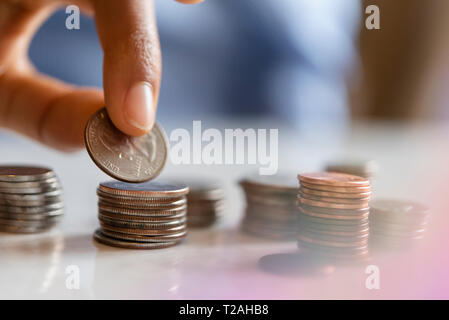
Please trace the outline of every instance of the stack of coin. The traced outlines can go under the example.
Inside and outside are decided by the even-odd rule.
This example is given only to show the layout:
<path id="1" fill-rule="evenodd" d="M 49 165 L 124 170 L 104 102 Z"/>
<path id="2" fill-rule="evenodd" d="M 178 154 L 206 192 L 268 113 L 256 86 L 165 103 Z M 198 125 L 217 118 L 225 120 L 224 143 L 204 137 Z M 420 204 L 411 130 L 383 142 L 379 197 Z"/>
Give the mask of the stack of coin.
<path id="1" fill-rule="evenodd" d="M 378 247 L 392 249 L 401 249 L 413 246 L 419 242 L 424 236 L 428 220 L 429 212 L 428 208 L 424 205 L 409 201 L 397 200 L 388 200 L 375 200 L 370 204 L 371 208 L 369 220 L 370 222 L 370 245 L 373 247 Z"/>
<path id="2" fill-rule="evenodd" d="M 0 166 L 0 231 L 20 233 L 35 233 L 45 231 L 51 228 L 60 220 L 63 213 L 62 189 L 58 179 L 55 174 L 51 169 L 41 167 L 21 166 Z"/>
<path id="3" fill-rule="evenodd" d="M 202 181 L 198 180 L 188 184 L 189 188 L 189 193 L 187 197 L 188 208 L 187 217 L 189 227 L 207 227 L 212 225 L 221 217 L 224 206 L 224 195 L 222 190 L 217 183 Z"/>
<path id="4" fill-rule="evenodd" d="M 244 191 L 247 205 L 244 218 L 241 225 L 243 230 L 250 234 L 265 238 L 284 240 L 288 240 L 295 239 L 297 232 L 298 214 L 296 206 L 296 197 L 298 190 L 298 186 L 293 174 L 291 177 L 283 175 L 277 176 L 262 176 L 244 179 L 239 182 Z"/>
<path id="5" fill-rule="evenodd" d="M 369 201 L 371 193 L 369 181 L 364 178 L 345 174 L 324 172 L 322 173 L 310 173 L 297 175 L 300 182 L 298 198 L 299 216 L 300 223 L 298 238 L 300 248 L 311 253 L 342 261 L 364 260 L 368 257 L 369 217 Z"/>
<path id="6" fill-rule="evenodd" d="M 154 249 L 174 246 L 182 241 L 185 237 L 187 232 L 186 225 L 186 196 L 189 190 L 186 185 L 154 181 L 138 184 L 115 181 L 101 183 L 97 190 L 99 201 L 99 214 L 100 228 L 95 232 L 94 237 L 97 241 L 110 246 L 132 249 Z"/>
<path id="7" fill-rule="evenodd" d="M 326 172 L 332 172 L 343 173 L 362 177 L 366 178 L 370 180 L 375 176 L 378 171 L 378 164 L 374 161 L 362 161 L 358 162 L 350 161 L 343 161 L 339 162 L 329 163 L 326 167 Z"/>

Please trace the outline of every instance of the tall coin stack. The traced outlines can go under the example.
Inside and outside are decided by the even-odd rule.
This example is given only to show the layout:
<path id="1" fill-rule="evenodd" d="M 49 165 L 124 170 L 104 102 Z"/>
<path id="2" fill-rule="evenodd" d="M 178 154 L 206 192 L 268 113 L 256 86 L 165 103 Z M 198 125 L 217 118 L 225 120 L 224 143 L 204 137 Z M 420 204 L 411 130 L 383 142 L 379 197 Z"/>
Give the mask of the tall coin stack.
<path id="1" fill-rule="evenodd" d="M 34 233 L 46 231 L 59 222 L 63 214 L 62 189 L 58 179 L 55 174 L 51 169 L 41 167 L 21 166 L 0 166 L 0 231 L 6 232 L 23 233 Z"/>
<path id="2" fill-rule="evenodd" d="M 94 237 L 98 242 L 112 246 L 131 249 L 153 249 L 170 247 L 179 244 L 185 237 L 187 233 L 186 220 L 186 196 L 189 190 L 186 185 L 153 181 L 137 184 L 113 181 L 100 184 L 97 190 L 99 211 L 98 215 L 101 227 L 95 232 Z"/>
<path id="3" fill-rule="evenodd" d="M 368 259 L 369 215 L 370 185 L 367 179 L 346 174 L 322 172 L 324 173 L 310 173 L 298 175 L 300 186 L 298 196 L 299 217 L 300 223 L 298 238 L 298 245 L 301 249 L 320 256 L 341 261 L 351 261 L 364 260 Z"/>
<path id="4" fill-rule="evenodd" d="M 423 238 L 425 233 L 429 215 L 429 209 L 425 206 L 411 201 L 379 199 L 371 202 L 370 220 L 370 246 L 374 247 L 392 249 L 403 249 L 412 247 L 418 243 Z"/>
<path id="5" fill-rule="evenodd" d="M 212 225 L 221 217 L 224 206 L 224 197 L 223 190 L 216 183 L 197 181 L 188 184 L 189 188 L 189 193 L 187 197 L 188 209 L 187 214 L 188 226 L 194 228 L 207 227 Z"/>
<path id="6" fill-rule="evenodd" d="M 265 238 L 284 240 L 296 239 L 298 224 L 298 214 L 296 206 L 296 197 L 298 190 L 297 184 L 294 179 L 287 176 L 259 176 L 261 177 L 248 178 L 241 180 L 240 184 L 245 193 L 247 208 L 246 206 L 245 217 L 242 222 L 242 230 L 248 233 Z"/>

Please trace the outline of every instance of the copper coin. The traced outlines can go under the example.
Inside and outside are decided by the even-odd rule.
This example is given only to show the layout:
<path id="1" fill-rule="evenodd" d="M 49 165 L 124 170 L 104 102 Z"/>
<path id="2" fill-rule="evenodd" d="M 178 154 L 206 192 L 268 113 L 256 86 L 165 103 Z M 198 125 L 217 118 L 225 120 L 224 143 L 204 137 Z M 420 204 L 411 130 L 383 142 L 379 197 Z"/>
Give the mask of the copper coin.
<path id="1" fill-rule="evenodd" d="M 299 224 L 299 231 L 309 231 L 314 233 L 331 235 L 338 236 L 354 236 L 365 235 L 369 234 L 370 229 L 368 225 L 366 227 L 348 228 L 346 229 L 341 226 L 327 226 L 324 228 L 320 225 L 314 224 L 316 225 L 306 224 Z"/>
<path id="2" fill-rule="evenodd" d="M 149 197 L 152 198 L 163 197 L 161 198 L 175 197 L 179 197 L 187 195 L 189 191 L 188 187 L 184 184 L 174 184 L 169 182 L 159 181 L 150 181 L 143 183 L 136 184 L 132 183 L 128 183 L 119 181 L 110 181 L 104 182 L 99 184 L 99 189 L 104 192 L 113 195 L 140 198 L 140 197 L 145 198 Z"/>
<path id="3" fill-rule="evenodd" d="M 358 226 L 368 224 L 369 222 L 368 216 L 363 216 L 356 219 L 340 219 L 339 216 L 331 215 L 314 216 L 309 214 L 304 214 L 302 210 L 300 210 L 299 220 L 302 222 L 303 221 L 317 223 L 321 223 L 327 225 L 337 225 Z"/>
<path id="4" fill-rule="evenodd" d="M 323 191 L 311 189 L 308 188 L 303 185 L 302 184 L 299 190 L 304 194 L 308 194 L 316 196 L 335 198 L 352 199 L 359 199 L 368 198 L 372 195 L 370 191 L 365 192 L 353 193 L 333 192 L 329 191 Z"/>
<path id="5" fill-rule="evenodd" d="M 116 128 L 110 119 L 105 108 L 103 108 L 93 115 L 88 122 L 86 126 L 84 135 L 86 148 L 90 156 L 96 165 L 103 171 L 110 176 L 121 181 L 132 182 L 143 182 L 154 178 L 159 175 L 166 163 L 168 151 L 168 143 L 164 131 L 156 122 L 151 131 L 144 135 L 139 137 L 132 137 L 125 134 Z"/>
<path id="6" fill-rule="evenodd" d="M 348 247 L 352 248 L 353 247 L 362 247 L 367 245 L 367 239 L 365 240 L 356 241 L 352 242 L 340 242 L 332 241 L 320 240 L 305 236 L 305 235 L 300 234 L 299 233 L 298 238 L 300 241 L 319 245 L 331 247 L 345 248 Z"/>
<path id="7" fill-rule="evenodd" d="M 361 216 L 370 213 L 370 209 L 368 207 L 360 209 L 341 209 L 327 208 L 321 207 L 311 206 L 304 204 L 299 204 L 298 207 L 305 210 L 312 211 L 318 213 L 336 215 Z"/>
<path id="8" fill-rule="evenodd" d="M 301 182 L 301 187 L 303 187 L 314 190 L 323 191 L 335 192 L 342 193 L 352 193 L 350 194 L 358 193 L 362 193 L 371 192 L 371 187 L 369 186 L 348 187 L 330 186 Z"/>
<path id="9" fill-rule="evenodd" d="M 94 234 L 94 239 L 98 242 L 107 245 L 121 248 L 130 249 L 159 249 L 171 247 L 177 245 L 181 241 L 171 241 L 155 243 L 134 242 L 132 241 L 120 240 L 104 235 L 101 230 L 97 230 Z"/>
<path id="10" fill-rule="evenodd" d="M 300 234 L 307 237 L 312 239 L 316 239 L 322 241 L 327 241 L 340 243 L 341 242 L 348 243 L 348 242 L 352 243 L 357 242 L 368 241 L 369 233 L 369 232 L 363 233 L 365 234 L 351 235 L 339 235 L 331 234 L 320 232 L 321 233 L 314 232 L 310 230 L 306 230 L 300 229 L 299 235 Z"/>
<path id="11" fill-rule="evenodd" d="M 363 202 L 351 204 L 342 204 L 332 203 L 321 201 L 311 200 L 299 197 L 298 199 L 299 203 L 311 206 L 326 208 L 333 209 L 345 209 L 343 210 L 352 209 L 362 209 L 369 208 L 368 203 L 369 202 Z"/>
<path id="12" fill-rule="evenodd" d="M 319 196 L 308 194 L 302 193 L 304 192 L 300 192 L 298 193 L 299 197 L 310 200 L 332 203 L 337 204 L 355 204 L 364 203 L 368 206 L 369 201 L 369 197 L 365 198 L 355 199 L 339 198 L 335 198 Z"/>
<path id="13" fill-rule="evenodd" d="M 325 172 L 319 172 L 317 173 L 306 173 L 298 175 L 298 179 L 303 182 L 320 185 L 330 186 L 345 187 L 370 187 L 370 182 L 365 178 L 341 173 Z"/>

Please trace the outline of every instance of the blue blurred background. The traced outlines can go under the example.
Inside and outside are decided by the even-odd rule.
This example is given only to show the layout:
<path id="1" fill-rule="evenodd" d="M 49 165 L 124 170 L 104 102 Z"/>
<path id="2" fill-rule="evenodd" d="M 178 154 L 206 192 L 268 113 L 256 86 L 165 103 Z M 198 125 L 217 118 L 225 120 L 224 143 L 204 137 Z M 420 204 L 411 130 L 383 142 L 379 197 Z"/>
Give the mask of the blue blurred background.
<path id="1" fill-rule="evenodd" d="M 358 0 L 324 0 L 320 1 L 298 0 L 225 0 L 209 0 L 199 5 L 187 6 L 172 1 L 156 0 L 157 14 L 163 57 L 163 76 L 158 116 L 164 119 L 174 112 L 186 119 L 201 119 L 206 116 L 255 117 L 267 117 L 297 125 L 324 123 L 341 124 L 347 122 L 349 117 L 346 79 L 357 60 L 355 44 L 358 35 L 360 16 L 360 4 Z M 74 84 L 102 87 L 102 53 L 93 20 L 83 17 L 80 30 L 66 30 L 65 25 L 66 13 L 59 10 L 44 24 L 33 40 L 30 50 L 31 59 L 40 71 Z"/>

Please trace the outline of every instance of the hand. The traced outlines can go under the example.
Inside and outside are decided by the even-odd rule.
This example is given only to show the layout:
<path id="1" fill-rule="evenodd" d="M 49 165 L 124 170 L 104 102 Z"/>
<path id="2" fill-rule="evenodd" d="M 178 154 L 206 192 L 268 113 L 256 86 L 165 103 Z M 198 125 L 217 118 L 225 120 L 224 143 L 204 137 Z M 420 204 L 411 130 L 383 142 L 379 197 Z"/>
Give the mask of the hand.
<path id="1" fill-rule="evenodd" d="M 69 1 L 57 0 L 0 0 L 0 125 L 19 132 L 48 145 L 61 150 L 69 151 L 83 146 L 83 131 L 88 120 L 95 111 L 106 105 L 113 122 L 124 133 L 134 136 L 141 135 L 151 129 L 154 123 L 161 78 L 161 54 L 152 0 L 73 0 Z M 77 4 L 83 12 L 95 16 L 98 31 L 104 54 L 104 94 L 99 90 L 91 88 L 78 88 L 38 73 L 29 61 L 27 53 L 30 41 L 39 27 L 57 8 L 69 4 Z M 177 0 L 183 3 L 197 3 L 203 0 Z"/>

